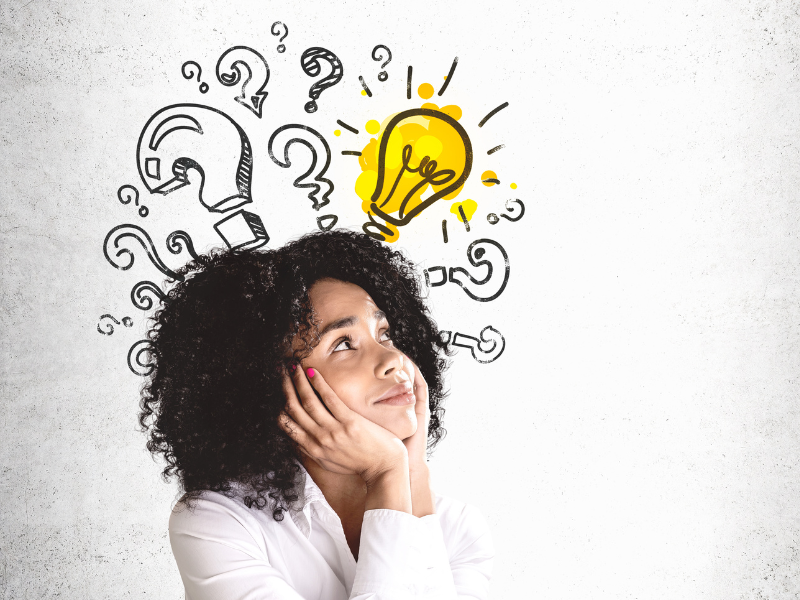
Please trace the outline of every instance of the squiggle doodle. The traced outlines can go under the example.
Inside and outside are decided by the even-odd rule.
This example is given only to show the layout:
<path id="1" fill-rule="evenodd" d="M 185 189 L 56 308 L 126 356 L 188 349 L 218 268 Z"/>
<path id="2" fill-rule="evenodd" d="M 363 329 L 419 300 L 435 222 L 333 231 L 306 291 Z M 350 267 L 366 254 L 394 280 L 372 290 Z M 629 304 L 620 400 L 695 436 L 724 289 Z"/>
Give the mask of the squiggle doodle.
<path id="1" fill-rule="evenodd" d="M 158 299 L 162 304 L 168 302 L 168 296 L 154 282 L 144 280 L 139 282 L 132 288 L 130 296 L 132 302 L 135 307 L 141 310 L 150 310 L 153 306 L 153 298 Z M 149 298 L 148 294 L 154 296 Z"/>
<path id="2" fill-rule="evenodd" d="M 131 185 L 124 185 L 119 188 L 117 193 L 119 201 L 124 205 L 128 205 L 133 200 L 136 206 L 139 206 L 139 194 L 138 189 Z M 149 214 L 149 209 L 143 205 L 138 209 L 138 214 L 143 218 Z"/>
<path id="3" fill-rule="evenodd" d="M 129 369 L 136 375 L 143 376 L 149 375 L 154 369 L 154 364 L 151 362 L 142 362 L 142 355 L 146 353 L 149 357 L 152 350 L 152 346 L 148 340 L 140 340 L 131 346 L 127 359 Z"/>
<path id="4" fill-rule="evenodd" d="M 518 221 L 523 217 L 525 210 L 524 203 L 518 199 L 510 199 L 505 203 L 506 209 L 509 213 L 513 213 L 516 209 L 509 203 L 515 202 L 519 204 L 519 213 L 516 217 L 511 217 L 502 212 L 500 216 L 512 222 Z M 494 213 L 489 213 L 487 216 L 487 221 L 493 225 L 499 223 L 499 217 Z"/>
<path id="5" fill-rule="evenodd" d="M 479 334 L 479 338 L 471 336 L 458 332 L 453 335 L 451 331 L 441 331 L 440 335 L 443 343 L 470 349 L 473 358 L 478 362 L 482 364 L 491 363 L 501 356 L 505 348 L 505 340 L 501 333 L 490 325 L 483 328 Z"/>
<path id="6" fill-rule="evenodd" d="M 191 238 L 188 233 L 181 230 L 178 230 L 171 233 L 167 238 L 166 242 L 168 250 L 173 254 L 176 255 L 180 254 L 184 249 L 184 244 L 187 251 L 192 258 L 196 260 L 198 256 L 194 248 Z"/>
<path id="7" fill-rule="evenodd" d="M 97 327 L 98 332 L 104 335 L 112 335 L 114 332 L 114 326 L 110 323 L 107 322 L 103 324 L 106 329 L 102 330 L 100 326 L 100 322 L 104 319 L 110 319 L 114 324 L 119 325 L 120 321 L 116 319 L 116 318 L 109 314 L 103 314 L 99 319 Z M 123 325 L 128 328 L 132 327 L 133 323 L 132 318 L 125 316 L 122 320 Z"/>
<path id="8" fill-rule="evenodd" d="M 160 258 L 150 237 L 143 228 L 130 224 L 122 224 L 111 229 L 105 239 L 103 248 L 105 257 L 110 264 L 120 270 L 128 270 L 134 265 L 134 255 L 132 251 L 126 248 L 120 248 L 120 243 L 130 238 L 138 242 L 146 252 L 152 264 L 160 271 L 173 280 L 184 280 L 183 276 L 177 274 L 166 266 Z M 124 254 L 128 257 L 127 263 L 117 262 L 114 258 L 121 258 Z M 110 255 L 110 246 L 113 241 L 113 248 L 117 250 L 113 259 Z"/>
<path id="9" fill-rule="evenodd" d="M 478 268 L 484 266 L 488 268 L 486 276 L 480 279 L 473 277 L 466 269 L 459 267 L 450 267 L 448 272 L 444 266 L 435 266 L 424 270 L 425 283 L 430 287 L 439 287 L 448 282 L 458 284 L 471 299 L 481 302 L 492 301 L 501 295 L 507 285 L 510 275 L 510 267 L 508 255 L 500 244 L 492 240 L 483 238 L 472 242 L 467 250 L 468 259 L 472 266 Z M 499 277 L 494 277 L 495 268 L 492 262 L 487 259 L 481 260 L 488 249 L 480 246 L 485 246 L 498 250 L 504 265 L 504 275 L 502 281 L 498 286 Z M 440 272 L 440 278 L 437 282 L 431 279 L 431 273 Z M 482 287 L 490 283 L 494 283 L 486 288 Z"/>
<path id="10" fill-rule="evenodd" d="M 277 128 L 268 141 L 268 152 L 274 163 L 283 168 L 290 168 L 292 164 L 289 158 L 289 149 L 294 144 L 300 144 L 311 150 L 312 158 L 309 169 L 294 181 L 294 187 L 303 188 L 313 188 L 308 197 L 312 202 L 313 209 L 318 210 L 330 202 L 329 197 L 335 186 L 330 180 L 323 177 L 330 164 L 331 154 L 329 146 L 324 137 L 310 127 L 298 124 L 288 124 Z M 283 161 L 275 155 L 274 147 L 283 149 Z M 313 176 L 314 183 L 304 182 Z M 320 196 L 323 185 L 326 191 Z M 324 155 L 324 165 L 319 158 Z M 286 136 L 291 139 L 285 140 Z"/>
<path id="11" fill-rule="evenodd" d="M 316 77 L 321 73 L 323 63 L 327 63 L 332 68 L 331 73 L 314 83 L 309 90 L 309 96 L 311 100 L 305 104 L 304 108 L 307 113 L 312 113 L 317 111 L 318 107 L 316 101 L 324 90 L 336 85 L 343 78 L 343 67 L 341 62 L 337 56 L 332 52 L 324 48 L 318 47 L 312 47 L 304 51 L 301 57 L 301 65 L 304 72 L 311 77 Z"/>
<path id="12" fill-rule="evenodd" d="M 268 92 L 264 91 L 269 81 L 270 73 L 268 64 L 264 57 L 254 49 L 244 46 L 235 46 L 230 48 L 221 55 L 217 63 L 216 70 L 218 81 L 225 86 L 232 87 L 241 83 L 241 95 L 234 97 L 235 101 L 247 108 L 261 119 L 263 104 Z M 254 86 L 260 82 L 262 84 L 254 91 L 248 89 L 252 80 Z M 242 68 L 248 73 L 243 82 Z"/>

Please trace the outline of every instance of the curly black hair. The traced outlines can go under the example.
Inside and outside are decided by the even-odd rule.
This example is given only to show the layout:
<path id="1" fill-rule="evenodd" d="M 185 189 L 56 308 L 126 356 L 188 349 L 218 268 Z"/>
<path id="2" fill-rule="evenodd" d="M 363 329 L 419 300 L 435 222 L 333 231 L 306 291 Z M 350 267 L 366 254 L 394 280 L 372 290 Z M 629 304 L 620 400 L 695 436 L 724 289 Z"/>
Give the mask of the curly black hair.
<path id="1" fill-rule="evenodd" d="M 283 520 L 283 511 L 299 498 L 295 485 L 300 455 L 297 446 L 278 425 L 278 417 L 287 403 L 281 387 L 281 372 L 295 336 L 304 342 L 293 354 L 296 361 L 308 355 L 319 340 L 308 292 L 312 285 L 325 277 L 360 285 L 387 315 L 395 346 L 414 361 L 429 385 L 430 420 L 428 454 L 446 433 L 442 425 L 444 410 L 443 372 L 447 367 L 447 350 L 422 299 L 421 288 L 413 263 L 404 255 L 363 234 L 342 230 L 309 234 L 276 249 L 254 251 L 214 250 L 188 263 L 177 272 L 183 280 L 176 283 L 151 320 L 149 331 L 151 372 L 141 391 L 139 423 L 148 436 L 147 448 L 154 456 L 161 454 L 167 463 L 161 474 L 166 482 L 176 475 L 190 507 L 205 489 L 231 496 L 240 492 L 247 507 L 261 509 L 270 505 L 275 521 Z"/>

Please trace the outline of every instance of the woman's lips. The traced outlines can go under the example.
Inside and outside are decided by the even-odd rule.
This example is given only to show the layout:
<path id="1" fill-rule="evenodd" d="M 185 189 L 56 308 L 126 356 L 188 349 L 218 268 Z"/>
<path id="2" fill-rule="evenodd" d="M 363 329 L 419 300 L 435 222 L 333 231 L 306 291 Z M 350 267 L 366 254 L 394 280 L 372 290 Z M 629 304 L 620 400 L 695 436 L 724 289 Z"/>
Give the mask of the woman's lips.
<path id="1" fill-rule="evenodd" d="M 400 406 L 412 404 L 416 401 L 413 391 L 413 388 L 410 383 L 400 383 L 391 388 L 375 402 L 387 405 Z"/>

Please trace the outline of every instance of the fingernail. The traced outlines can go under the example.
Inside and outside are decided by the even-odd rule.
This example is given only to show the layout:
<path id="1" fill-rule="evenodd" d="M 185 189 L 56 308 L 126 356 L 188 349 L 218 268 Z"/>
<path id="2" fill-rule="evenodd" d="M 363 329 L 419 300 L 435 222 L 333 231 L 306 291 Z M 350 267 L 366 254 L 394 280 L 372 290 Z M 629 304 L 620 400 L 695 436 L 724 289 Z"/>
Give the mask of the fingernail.
<path id="1" fill-rule="evenodd" d="M 290 368 L 293 373 L 296 369 L 296 365 L 294 364 L 293 363 L 290 367 Z"/>
<path id="2" fill-rule="evenodd" d="M 308 378 L 310 378 L 314 376 L 315 372 L 313 368 L 311 368 L 307 369 Z"/>

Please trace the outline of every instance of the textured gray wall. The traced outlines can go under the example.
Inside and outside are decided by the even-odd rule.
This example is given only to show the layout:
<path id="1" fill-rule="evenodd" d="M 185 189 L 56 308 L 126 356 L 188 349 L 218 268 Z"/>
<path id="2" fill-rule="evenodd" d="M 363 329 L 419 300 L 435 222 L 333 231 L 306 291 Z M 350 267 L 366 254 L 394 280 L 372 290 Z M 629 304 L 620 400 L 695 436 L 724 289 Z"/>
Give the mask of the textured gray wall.
<path id="1" fill-rule="evenodd" d="M 492 523 L 497 551 L 494 598 L 790 599 L 800 597 L 800 426 L 798 418 L 800 150 L 800 18 L 796 2 L 681 0 L 672 2 L 492 3 L 168 2 L 7 0 L 0 5 L 0 198 L 2 202 L 2 407 L 0 423 L 0 598 L 182 598 L 165 530 L 176 487 L 162 483 L 136 428 L 138 380 L 125 366 L 126 349 L 143 334 L 146 314 L 130 306 L 128 292 L 137 279 L 159 279 L 141 256 L 131 272 L 115 271 L 102 256 L 102 241 L 111 227 L 128 221 L 147 228 L 159 244 L 174 228 L 189 230 L 200 251 L 216 243 L 209 216 L 189 196 L 141 197 L 152 213 L 144 220 L 115 199 L 119 185 L 139 182 L 134 158 L 137 135 L 153 111 L 172 102 L 217 102 L 245 125 L 265 170 L 264 138 L 279 124 L 306 117 L 301 109 L 310 79 L 297 71 L 298 52 L 314 43 L 335 49 L 346 65 L 346 80 L 321 96 L 325 109 L 308 121 L 336 142 L 332 170 L 341 225 L 359 227 L 353 165 L 338 157 L 345 141 L 331 137 L 335 118 L 381 119 L 395 111 L 387 93 L 364 105 L 356 76 L 374 81 L 378 69 L 368 53 L 381 42 L 394 51 L 387 87 L 401 84 L 407 63 L 436 85 L 456 54 L 461 60 L 447 100 L 464 106 L 484 166 L 518 182 L 527 215 L 518 224 L 476 222 L 472 237 L 491 234 L 504 243 L 513 264 L 509 289 L 494 304 L 470 305 L 457 287 L 431 290 L 441 327 L 471 331 L 490 322 L 507 336 L 507 353 L 490 365 L 476 365 L 462 349 L 455 360 L 446 424 L 450 432 L 432 461 L 437 489 L 477 505 Z M 205 98 L 179 74 L 182 61 L 198 60 L 212 85 L 215 57 L 235 43 L 260 48 L 274 69 L 263 123 L 236 108 L 218 84 Z M 314 227 L 313 218 L 286 174 L 262 176 L 258 206 L 275 245 Z M 438 233 L 439 213 L 401 240 L 412 256 L 427 265 L 464 263 L 466 233 L 450 223 L 453 239 L 445 248 Z M 101 313 L 132 317 L 134 326 L 103 337 L 95 328 Z M 289 25 L 286 56 L 276 54 L 269 26 L 278 19 Z M 505 100 L 511 104 L 477 135 L 474 118 Z M 484 210 L 502 210 L 502 201 L 476 195 Z M 489 160 L 482 151 L 501 142 L 507 147 Z"/>

